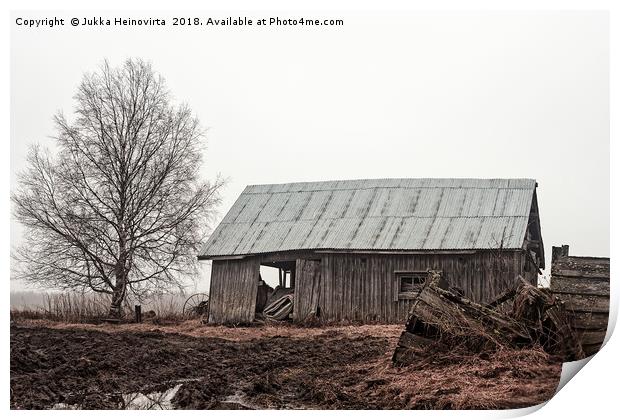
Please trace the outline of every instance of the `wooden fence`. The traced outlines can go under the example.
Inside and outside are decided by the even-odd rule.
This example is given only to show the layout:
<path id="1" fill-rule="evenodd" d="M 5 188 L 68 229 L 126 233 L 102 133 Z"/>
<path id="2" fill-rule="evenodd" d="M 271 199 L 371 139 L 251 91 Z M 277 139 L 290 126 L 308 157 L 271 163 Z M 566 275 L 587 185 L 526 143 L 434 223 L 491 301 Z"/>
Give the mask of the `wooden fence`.
<path id="1" fill-rule="evenodd" d="M 587 356 L 594 354 L 600 349 L 606 335 L 609 313 L 610 289 L 609 258 L 568 256 L 568 244 L 560 247 L 553 247 L 550 288 L 553 294 L 565 302 L 566 307 L 572 315 L 577 335 Z"/>

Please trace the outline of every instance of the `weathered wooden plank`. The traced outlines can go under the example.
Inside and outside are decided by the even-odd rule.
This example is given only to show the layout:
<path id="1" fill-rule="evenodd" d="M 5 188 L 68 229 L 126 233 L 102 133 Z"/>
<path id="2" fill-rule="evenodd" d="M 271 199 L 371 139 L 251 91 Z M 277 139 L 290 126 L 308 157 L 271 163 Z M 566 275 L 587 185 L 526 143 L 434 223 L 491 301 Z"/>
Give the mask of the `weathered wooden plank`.
<path id="1" fill-rule="evenodd" d="M 608 312 L 601 313 L 585 312 L 571 312 L 573 322 L 576 328 L 581 329 L 589 329 L 593 330 L 600 329 L 606 329 L 608 325 Z"/>
<path id="2" fill-rule="evenodd" d="M 345 289 L 344 284 L 344 279 L 346 275 L 345 270 L 345 262 L 342 258 L 337 260 L 338 266 L 338 276 L 335 282 L 335 286 L 337 287 L 337 300 L 336 298 L 337 311 L 336 312 L 338 320 L 345 319 L 344 314 L 344 293 Z"/>
<path id="3" fill-rule="evenodd" d="M 582 344 L 584 346 L 600 344 L 603 342 L 606 335 L 606 330 L 598 330 L 594 331 L 586 330 L 579 330 L 575 333 L 577 337 Z"/>
<path id="4" fill-rule="evenodd" d="M 307 285 L 305 279 L 304 272 L 303 274 L 305 260 L 301 259 L 297 259 L 295 264 L 296 278 L 296 283 L 295 292 L 293 300 L 293 319 L 299 322 L 300 314 L 305 312 L 303 307 L 305 304 L 305 299 L 301 298 L 308 295 L 306 291 Z"/>
<path id="5" fill-rule="evenodd" d="M 331 299 L 331 291 L 330 287 L 331 281 L 331 257 L 328 255 L 322 259 L 323 270 L 322 271 L 322 278 L 320 294 L 319 299 L 320 303 L 321 317 L 325 320 L 329 320 L 330 314 L 330 310 L 329 299 Z"/>
<path id="6" fill-rule="evenodd" d="M 365 322 L 368 312 L 368 288 L 369 284 L 367 275 L 368 271 L 368 259 L 364 258 L 361 270 L 361 297 L 360 320 Z"/>
<path id="7" fill-rule="evenodd" d="M 593 329 L 606 329 L 608 325 L 608 319 L 604 319 L 602 320 L 580 321 L 576 321 L 575 320 L 574 325 L 576 329 L 588 330 Z"/>
<path id="8" fill-rule="evenodd" d="M 253 259 L 252 262 L 248 262 L 245 282 L 246 282 L 245 286 L 247 290 L 245 294 L 246 303 L 243 307 L 247 309 L 243 317 L 249 321 L 244 322 L 252 322 L 254 319 L 256 311 L 256 299 L 258 291 L 259 279 L 260 265 L 256 259 Z"/>
<path id="9" fill-rule="evenodd" d="M 573 296 L 577 295 L 582 296 L 588 296 L 604 298 L 608 298 L 610 295 L 609 293 L 601 292 L 586 292 L 588 291 L 580 292 L 562 291 L 556 290 L 552 290 L 553 293 L 557 295 L 561 298 L 564 297 L 565 300 L 567 295 L 568 296 Z"/>
<path id="10" fill-rule="evenodd" d="M 223 301 L 223 277 L 222 273 L 225 263 L 218 261 L 213 261 L 211 268 L 210 297 L 211 302 L 210 303 L 209 322 L 216 323 L 220 323 L 223 315 L 223 311 L 222 307 Z"/>
<path id="11" fill-rule="evenodd" d="M 398 344 L 392 357 L 392 361 L 397 365 L 407 365 L 422 357 L 428 357 L 428 348 L 435 348 L 438 346 L 438 342 L 424 337 L 412 334 L 406 331 L 404 331 L 399 339 Z"/>
<path id="12" fill-rule="evenodd" d="M 355 274 L 354 279 L 354 286 L 352 290 L 351 299 L 351 305 L 353 317 L 354 320 L 358 321 L 362 319 L 361 314 L 363 298 L 362 283 L 362 274 L 363 258 L 356 258 Z"/>
<path id="13" fill-rule="evenodd" d="M 343 319 L 347 319 L 349 320 L 353 319 L 352 306 L 352 292 L 354 288 L 354 282 L 355 270 L 354 272 L 355 258 L 349 257 L 344 260 L 343 277 Z"/>
<path id="14" fill-rule="evenodd" d="M 588 344 L 582 345 L 582 348 L 586 356 L 587 357 L 595 354 L 599 351 L 602 346 L 603 342 L 599 342 L 601 343 Z"/>
<path id="15" fill-rule="evenodd" d="M 576 277 L 580 278 L 583 277 L 587 277 L 595 279 L 609 279 L 609 273 L 583 272 L 585 271 L 574 269 L 572 270 L 566 269 L 560 270 L 555 271 L 553 275 L 565 277 Z"/>
<path id="16" fill-rule="evenodd" d="M 210 294 L 210 307 L 209 322 L 216 323 L 242 323 L 251 322 L 254 317 L 258 284 L 259 265 L 257 259 L 245 259 L 243 260 L 225 260 L 213 261 Z"/>
<path id="17" fill-rule="evenodd" d="M 567 272 L 572 273 L 576 272 L 580 275 L 600 274 L 609 276 L 610 266 L 610 262 L 609 258 L 593 257 L 586 257 L 562 256 L 553 261 L 551 272 L 552 275 L 567 275 L 561 272 Z"/>
<path id="18" fill-rule="evenodd" d="M 298 259 L 296 262 L 296 285 L 294 297 L 293 319 L 297 321 L 304 321 L 308 316 L 312 314 L 316 315 L 319 304 L 320 283 L 322 267 L 320 261 Z"/>
<path id="19" fill-rule="evenodd" d="M 609 311 L 609 297 L 601 296 L 597 296 L 575 295 L 572 294 L 568 295 L 557 295 L 565 304 L 567 310 L 591 311 Z"/>
<path id="20" fill-rule="evenodd" d="M 610 283 L 608 279 L 585 278 L 579 277 L 569 277 L 553 276 L 550 283 L 550 288 L 553 292 L 557 292 L 581 294 L 588 294 L 609 295 L 610 291 Z"/>
<path id="21" fill-rule="evenodd" d="M 321 318 L 325 320 L 329 319 L 329 310 L 327 300 L 330 296 L 329 291 L 329 284 L 331 277 L 329 272 L 330 262 L 330 255 L 325 255 L 321 260 L 322 267 L 322 271 L 321 276 L 322 280 L 320 284 L 319 301 L 320 314 Z"/>

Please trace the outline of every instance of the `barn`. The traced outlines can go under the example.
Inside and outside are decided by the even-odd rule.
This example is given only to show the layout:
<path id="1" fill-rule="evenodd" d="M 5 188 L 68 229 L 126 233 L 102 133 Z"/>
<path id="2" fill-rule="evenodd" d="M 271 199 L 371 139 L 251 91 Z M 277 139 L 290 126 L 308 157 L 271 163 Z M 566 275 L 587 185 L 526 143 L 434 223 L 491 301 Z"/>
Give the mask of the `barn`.
<path id="1" fill-rule="evenodd" d="M 448 285 L 459 289 L 466 297 L 479 302 L 489 301 L 514 284 L 519 275 L 534 285 L 544 264 L 544 252 L 540 226 L 535 179 L 375 179 L 260 185 L 248 185 L 204 245 L 198 258 L 211 261 L 209 323 L 231 324 L 252 322 L 265 304 L 264 285 L 260 275 L 260 266 L 276 267 L 280 274 L 280 288 L 294 292 L 292 319 L 302 321 L 312 316 L 328 322 L 341 321 L 401 323 L 406 319 L 410 302 L 429 270 L 438 270 Z"/>

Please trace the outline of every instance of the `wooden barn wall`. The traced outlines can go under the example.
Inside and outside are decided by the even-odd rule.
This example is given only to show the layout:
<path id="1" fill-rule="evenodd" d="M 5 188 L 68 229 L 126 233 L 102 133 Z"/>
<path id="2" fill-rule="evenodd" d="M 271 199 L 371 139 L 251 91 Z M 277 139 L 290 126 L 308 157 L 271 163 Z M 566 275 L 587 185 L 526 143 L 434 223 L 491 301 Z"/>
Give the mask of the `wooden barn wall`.
<path id="1" fill-rule="evenodd" d="M 464 291 L 465 296 L 479 302 L 489 301 L 514 284 L 519 274 L 535 285 L 537 280 L 537 272 L 532 266 L 526 271 L 526 254 L 522 252 L 504 251 L 499 257 L 497 253 L 487 252 L 453 255 L 435 254 L 401 255 L 368 255 L 332 254 L 322 257 L 322 272 L 320 286 L 319 305 L 322 319 L 330 321 L 348 320 L 369 322 L 374 321 L 393 323 L 400 323 L 406 320 L 411 300 L 397 299 L 397 289 L 396 271 L 413 271 L 440 270 L 450 286 L 459 287 Z"/>
<path id="2" fill-rule="evenodd" d="M 246 323 L 253 321 L 254 317 L 258 285 L 259 271 L 259 260 L 254 257 L 240 260 L 228 260 L 212 261 L 210 294 L 209 323 L 227 324 Z"/>
<path id="3" fill-rule="evenodd" d="M 608 258 L 583 257 L 576 257 L 564 255 L 553 259 L 552 266 L 550 288 L 553 294 L 564 302 L 573 319 L 577 335 L 587 356 L 595 354 L 600 348 L 606 335 L 609 313 L 610 291 L 610 274 Z"/>
<path id="4" fill-rule="evenodd" d="M 500 253 L 483 251 L 470 254 L 394 254 L 282 253 L 242 259 L 213 261 L 211 282 L 209 323 L 235 323 L 250 322 L 254 317 L 260 262 L 297 260 L 296 289 L 294 319 L 302 320 L 310 313 L 320 309 L 320 319 L 327 321 L 351 321 L 400 323 L 406 320 L 411 300 L 397 299 L 397 289 L 396 271 L 415 271 L 440 270 L 449 285 L 462 289 L 465 296 L 479 302 L 489 301 L 514 284 L 519 274 L 535 285 L 537 280 L 537 271 L 531 264 L 527 271 L 528 261 L 525 251 L 504 251 Z"/>

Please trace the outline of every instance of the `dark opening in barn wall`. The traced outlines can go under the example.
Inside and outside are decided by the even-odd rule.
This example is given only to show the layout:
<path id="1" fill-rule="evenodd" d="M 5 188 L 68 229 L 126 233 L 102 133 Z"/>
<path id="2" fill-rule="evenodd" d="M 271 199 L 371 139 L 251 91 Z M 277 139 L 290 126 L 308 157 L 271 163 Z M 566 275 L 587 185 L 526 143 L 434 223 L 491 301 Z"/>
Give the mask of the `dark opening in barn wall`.
<path id="1" fill-rule="evenodd" d="M 279 260 L 271 261 L 267 259 L 262 259 L 260 269 L 262 274 L 270 275 L 270 284 L 265 283 L 263 278 L 260 277 L 257 298 L 257 303 L 255 311 L 255 319 L 262 319 L 277 320 L 279 321 L 292 318 L 293 302 L 293 294 L 295 290 L 296 282 L 296 262 L 294 259 L 288 260 Z"/>

